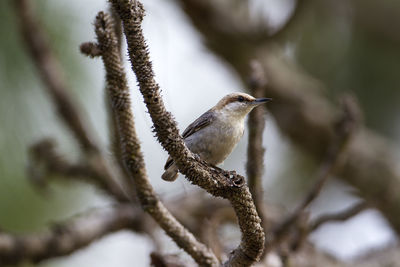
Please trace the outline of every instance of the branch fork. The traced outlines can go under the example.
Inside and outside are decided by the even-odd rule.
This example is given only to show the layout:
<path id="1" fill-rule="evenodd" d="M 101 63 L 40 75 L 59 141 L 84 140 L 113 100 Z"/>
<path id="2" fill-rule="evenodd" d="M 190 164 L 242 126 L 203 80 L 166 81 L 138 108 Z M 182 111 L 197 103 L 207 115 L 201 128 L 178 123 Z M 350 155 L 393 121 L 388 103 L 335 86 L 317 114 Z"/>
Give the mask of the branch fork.
<path id="1" fill-rule="evenodd" d="M 230 266 L 248 266 L 259 260 L 263 249 L 265 236 L 252 198 L 242 176 L 237 175 L 236 172 L 222 172 L 210 167 L 203 162 L 196 160 L 196 158 L 188 149 L 185 145 L 174 120 L 170 112 L 166 111 L 160 92 L 159 86 L 155 81 L 148 50 L 145 41 L 141 27 L 141 23 L 144 16 L 144 10 L 143 6 L 139 1 L 119 0 L 111 0 L 112 5 L 121 18 L 128 45 L 128 52 L 133 71 L 136 75 L 139 85 L 139 89 L 143 96 L 146 105 L 152 120 L 157 139 L 173 159 L 181 173 L 192 183 L 199 186 L 215 196 L 226 198 L 230 201 L 238 217 L 240 228 L 242 232 L 242 239 L 241 243 L 235 250 L 225 265 Z"/>

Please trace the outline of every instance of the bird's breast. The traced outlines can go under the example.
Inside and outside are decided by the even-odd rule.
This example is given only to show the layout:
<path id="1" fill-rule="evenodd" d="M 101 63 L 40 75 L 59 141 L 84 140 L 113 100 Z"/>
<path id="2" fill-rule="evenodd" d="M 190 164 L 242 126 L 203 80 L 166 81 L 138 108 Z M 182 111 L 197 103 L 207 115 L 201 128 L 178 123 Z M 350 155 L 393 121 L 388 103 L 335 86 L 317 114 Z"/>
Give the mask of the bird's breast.
<path id="1" fill-rule="evenodd" d="M 199 154 L 200 157 L 210 163 L 215 165 L 223 162 L 232 151 L 242 136 L 244 129 L 244 122 L 240 120 L 231 122 L 216 120 L 210 125 L 202 129 L 185 139 L 185 142 L 190 150 L 195 153 Z"/>

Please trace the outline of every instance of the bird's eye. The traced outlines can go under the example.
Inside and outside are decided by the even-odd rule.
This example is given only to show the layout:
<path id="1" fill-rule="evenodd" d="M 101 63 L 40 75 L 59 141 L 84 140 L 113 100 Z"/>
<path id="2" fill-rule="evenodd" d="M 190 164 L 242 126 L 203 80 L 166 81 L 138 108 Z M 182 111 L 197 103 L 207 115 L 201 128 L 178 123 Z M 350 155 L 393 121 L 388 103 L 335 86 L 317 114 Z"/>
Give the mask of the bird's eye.
<path id="1" fill-rule="evenodd" d="M 243 96 L 238 96 L 238 101 L 240 102 L 244 102 L 245 100 Z"/>

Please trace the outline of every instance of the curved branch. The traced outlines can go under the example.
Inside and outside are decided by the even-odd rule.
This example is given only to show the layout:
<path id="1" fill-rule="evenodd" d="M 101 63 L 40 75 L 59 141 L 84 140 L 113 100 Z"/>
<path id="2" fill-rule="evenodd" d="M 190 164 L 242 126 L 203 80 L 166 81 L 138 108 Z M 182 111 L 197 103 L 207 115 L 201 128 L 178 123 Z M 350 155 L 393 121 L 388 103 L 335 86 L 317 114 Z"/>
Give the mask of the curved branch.
<path id="1" fill-rule="evenodd" d="M 128 172 L 134 183 L 136 192 L 143 209 L 150 214 L 153 218 L 172 239 L 201 265 L 214 266 L 218 265 L 218 261 L 213 253 L 204 245 L 196 240 L 194 236 L 176 220 L 174 216 L 167 210 L 154 191 L 150 183 L 146 172 L 143 158 L 140 148 L 139 141 L 136 134 L 133 115 L 131 111 L 131 106 L 129 92 L 116 36 L 111 18 L 108 14 L 100 12 L 96 18 L 95 29 L 98 41 L 98 47 L 101 51 L 102 58 L 106 69 L 107 90 L 116 124 L 121 146 L 122 159 Z"/>
<path id="2" fill-rule="evenodd" d="M 31 57 L 39 72 L 46 89 L 49 94 L 60 117 L 75 137 L 86 157 L 87 162 L 94 171 L 98 173 L 97 178 L 102 179 L 99 183 L 110 185 L 113 189 L 121 188 L 115 191 L 122 191 L 120 195 L 124 194 L 126 196 L 118 199 L 124 201 L 129 200 L 128 194 L 123 193 L 123 188 L 132 191 L 132 188 L 127 184 L 119 185 L 124 182 L 121 178 L 120 182 L 117 176 L 102 154 L 100 149 L 95 141 L 95 137 L 87 123 L 82 119 L 83 117 L 69 92 L 68 88 L 63 76 L 62 68 L 53 53 L 47 37 L 34 13 L 29 0 L 16 0 L 15 4 L 20 26 L 21 33 Z"/>
<path id="3" fill-rule="evenodd" d="M 130 60 L 132 64 L 132 68 L 136 75 L 142 95 L 152 120 L 157 139 L 174 160 L 178 167 L 180 172 L 186 176 L 189 181 L 201 187 L 213 195 L 226 198 L 230 201 L 237 215 L 242 235 L 241 244 L 232 252 L 230 259 L 224 264 L 230 266 L 249 266 L 253 263 L 258 260 L 263 250 L 265 237 L 261 222 L 256 210 L 250 193 L 248 188 L 245 184 L 244 177 L 238 175 L 234 172 L 228 172 L 215 169 L 208 166 L 206 162 L 200 160 L 187 149 L 179 132 L 175 121 L 170 113 L 166 111 L 163 101 L 160 95 L 160 90 L 158 85 L 155 81 L 151 63 L 141 28 L 141 24 L 144 14 L 142 4 L 136 1 L 122 0 L 112 0 L 114 7 L 119 14 L 122 20 L 127 41 Z"/>
<path id="4" fill-rule="evenodd" d="M 317 218 L 310 224 L 309 229 L 310 232 L 317 230 L 318 228 L 326 223 L 333 222 L 338 222 L 345 221 L 355 216 L 364 211 L 369 207 L 366 202 L 361 202 L 349 208 L 339 212 L 335 213 L 321 215 L 321 216 Z"/>
<path id="5" fill-rule="evenodd" d="M 313 201 L 317 198 L 327 181 L 343 163 L 344 159 L 347 155 L 347 150 L 352 138 L 359 127 L 361 120 L 361 114 L 356 100 L 352 97 L 347 95 L 342 98 L 343 114 L 336 123 L 335 139 L 328 150 L 324 160 L 318 170 L 315 181 L 303 200 L 297 208 L 285 219 L 271 230 L 270 234 L 273 238 L 272 244 L 274 245 L 280 242 L 299 221 L 302 226 L 301 220 L 306 210 Z M 266 250 L 270 250 L 274 246 L 269 246 Z"/>
<path id="6" fill-rule="evenodd" d="M 71 96 L 68 92 L 61 67 L 53 54 L 52 50 L 46 36 L 37 19 L 28 0 L 15 0 L 17 14 L 20 21 L 19 25 L 28 50 L 41 76 L 42 80 L 56 107 L 59 115 L 70 129 L 84 150 L 89 151 L 98 151 L 97 147 L 93 142 L 93 137 L 88 128 L 82 120 L 82 117 Z"/>
<path id="7" fill-rule="evenodd" d="M 95 161 L 90 163 L 84 162 L 72 163 L 65 160 L 63 156 L 56 151 L 55 142 L 50 139 L 44 139 L 31 147 L 29 150 L 29 157 L 28 174 L 34 184 L 41 188 L 47 183 L 46 179 L 52 175 L 60 175 L 63 177 L 73 180 L 87 181 L 94 185 L 99 189 L 103 191 L 120 202 L 126 202 L 131 200 L 118 184 L 116 184 L 105 174 L 95 167 L 99 163 Z"/>
<path id="8" fill-rule="evenodd" d="M 89 215 L 61 224 L 55 225 L 48 230 L 42 233 L 20 236 L 0 231 L 0 264 L 16 264 L 28 261 L 36 263 L 49 258 L 68 255 L 90 244 L 94 241 L 110 233 L 125 229 L 134 229 L 139 232 L 144 231 L 145 225 L 143 224 L 142 211 L 127 204 L 116 206 L 112 210 L 104 211 L 99 211 Z"/>
<path id="9" fill-rule="evenodd" d="M 204 20 L 192 4 L 199 0 L 180 0 L 186 12 L 198 30 L 202 33 L 209 48 L 216 54 L 228 62 L 239 74 L 244 82 L 247 78 L 247 68 L 249 60 L 257 58 L 263 66 L 268 83 L 264 90 L 264 94 L 276 100 L 268 106 L 282 132 L 316 160 L 320 161 L 326 152 L 326 148 L 334 141 L 333 129 L 335 122 L 335 115 L 339 112 L 326 97 L 321 94 L 326 89 L 312 77 L 303 72 L 296 66 L 281 56 L 282 51 L 274 45 L 254 43 L 244 50 L 242 42 L 234 40 L 223 35 L 217 26 L 211 23 L 204 25 L 201 21 L 218 21 L 218 14 L 208 10 L 201 10 L 206 14 L 214 15 Z M 338 177 L 344 180 L 358 189 L 362 197 L 375 207 L 381 211 L 398 234 L 400 234 L 400 200 L 398 192 L 400 191 L 400 173 L 395 145 L 383 137 L 367 128 L 362 128 L 354 138 L 348 149 L 348 160 L 337 172 Z M 210 5 L 204 8 L 214 8 Z M 231 15 L 236 16 L 232 11 Z"/>

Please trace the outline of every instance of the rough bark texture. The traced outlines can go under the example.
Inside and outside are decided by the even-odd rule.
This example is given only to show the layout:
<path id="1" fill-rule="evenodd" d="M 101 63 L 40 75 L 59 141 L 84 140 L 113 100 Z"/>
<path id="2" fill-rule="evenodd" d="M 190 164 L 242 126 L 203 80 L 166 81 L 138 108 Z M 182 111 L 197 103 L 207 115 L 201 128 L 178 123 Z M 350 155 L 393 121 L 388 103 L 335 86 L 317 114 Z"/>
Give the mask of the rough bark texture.
<path id="1" fill-rule="evenodd" d="M 124 30 L 127 40 L 130 60 L 132 64 L 132 68 L 136 75 L 142 95 L 153 122 L 154 130 L 159 141 L 172 157 L 177 165 L 181 173 L 185 175 L 189 181 L 201 187 L 215 196 L 219 196 L 229 199 L 237 215 L 242 235 L 242 240 L 240 245 L 234 251 L 226 264 L 232 266 L 247 266 L 258 260 L 263 250 L 263 243 L 265 238 L 260 219 L 257 213 L 250 193 L 246 185 L 243 177 L 238 175 L 234 172 L 227 172 L 218 170 L 211 168 L 205 163 L 196 158 L 186 147 L 175 122 L 171 114 L 165 109 L 158 85 L 155 81 L 151 63 L 141 28 L 141 22 L 143 18 L 144 12 L 142 5 L 138 2 L 113 0 L 112 2 L 114 7 L 119 14 L 123 22 Z"/>
<path id="2" fill-rule="evenodd" d="M 273 34 L 269 40 L 265 38 L 260 42 L 255 41 L 256 37 L 244 39 L 240 37 L 234 27 L 237 23 L 235 12 L 227 7 L 214 5 L 212 0 L 180 0 L 184 10 L 191 20 L 193 24 L 203 35 L 207 46 L 235 69 L 242 79 L 246 82 L 248 61 L 256 59 L 262 64 L 268 84 L 264 89 L 264 95 L 275 99 L 268 107 L 275 119 L 282 132 L 317 161 L 319 163 L 325 154 L 326 150 L 335 139 L 334 131 L 335 119 L 339 111 L 323 94 L 325 89 L 320 83 L 283 58 L 282 53 L 273 42 Z M 396 148 L 388 141 L 364 127 L 354 138 L 348 149 L 348 160 L 337 172 L 338 177 L 349 183 L 358 189 L 362 197 L 381 211 L 388 220 L 397 233 L 400 233 L 400 193 L 400 170 L 397 166 L 398 159 L 395 155 Z M 302 7 L 298 11 L 304 12 L 304 3 L 311 4 L 305 0 Z M 240 23 L 249 23 L 247 20 Z M 303 0 L 297 4 L 302 5 Z M 218 19 L 223 16 L 224 20 Z M 297 18 L 302 15 L 298 14 Z"/>
<path id="3" fill-rule="evenodd" d="M 344 138 L 337 135 L 337 119 L 343 111 L 331 105 L 321 94 L 322 86 L 279 56 L 279 50 L 271 44 L 268 27 L 262 24 L 254 24 L 246 11 L 239 14 L 230 11 L 232 7 L 248 8 L 248 3 L 239 1 L 234 5 L 232 1 L 182 0 L 183 7 L 196 26 L 204 34 L 207 45 L 235 68 L 243 79 L 248 81 L 248 64 L 254 57 L 259 61 L 258 72 L 252 70 L 251 88 L 258 89 L 253 95 L 274 97 L 270 107 L 282 131 L 319 161 L 327 155 L 334 155 L 322 162 L 319 178 L 297 209 L 285 221 L 282 211 L 262 202 L 262 136 L 263 120 L 260 108 L 254 111 L 254 120 L 250 117 L 249 154 L 247 167 L 249 183 L 248 189 L 243 176 L 212 167 L 187 151 L 171 114 L 166 111 L 153 72 L 141 27 L 144 11 L 142 6 L 138 1 L 112 0 L 112 17 L 100 12 L 95 23 L 98 42 L 85 43 L 81 47 L 82 52 L 92 57 L 102 56 L 106 71 L 106 89 L 112 117 L 111 130 L 117 137 L 115 155 L 126 168 L 125 176 L 116 176 L 109 168 L 69 92 L 62 75 L 62 71 L 27 0 L 15 0 L 21 27 L 21 33 L 61 119 L 73 131 L 83 156 L 81 162 L 71 163 L 55 150 L 54 143 L 45 140 L 33 146 L 30 152 L 30 173 L 41 188 L 49 176 L 88 181 L 118 202 L 107 211 L 101 211 L 60 223 L 41 233 L 21 235 L 0 231 L 0 265 L 39 261 L 72 253 L 111 232 L 125 229 L 147 234 L 154 242 L 154 221 L 137 207 L 141 206 L 164 229 L 167 234 L 201 266 L 217 266 L 225 251 L 225 244 L 218 239 L 218 228 L 227 223 L 239 223 L 242 234 L 241 242 L 223 266 L 249 266 L 259 260 L 264 244 L 264 234 L 256 208 L 273 230 L 282 225 L 288 230 L 283 241 L 266 243 L 271 254 L 279 256 L 283 265 L 304 266 L 367 266 L 398 265 L 397 254 L 388 249 L 382 252 L 371 253 L 371 257 L 359 263 L 345 264 L 329 258 L 307 242 L 308 234 L 329 221 L 346 220 L 369 207 L 363 202 L 340 213 L 322 215 L 311 222 L 305 209 L 317 195 L 329 175 L 334 172 L 357 187 L 370 206 L 377 206 L 398 232 L 400 223 L 398 190 L 400 185 L 400 172 L 386 142 L 364 128 L 356 135 L 348 150 L 345 165 L 336 168 Z M 172 157 L 188 180 L 215 196 L 226 198 L 229 202 L 220 199 L 208 198 L 204 194 L 184 196 L 177 202 L 168 203 L 176 216 L 193 232 L 195 236 L 179 223 L 158 198 L 149 182 L 135 129 L 128 88 L 121 61 L 121 21 L 127 37 L 130 59 L 146 104 L 154 124 L 154 130 L 159 141 Z M 183 262 L 175 256 L 157 252 L 150 254 L 153 264 L 159 266 L 188 266 L 194 262 Z M 274 33 L 273 38 L 282 40 L 286 29 L 292 27 L 310 3 L 300 0 L 294 14 L 281 31 Z M 195 239 L 196 235 L 214 249 L 214 253 L 206 246 Z M 268 258 L 263 258 L 259 265 L 269 266 Z M 122 178 L 123 187 L 114 181 L 114 177 Z M 268 84 L 261 85 L 259 77 L 267 80 Z M 139 200 L 126 204 L 135 195 Z M 121 20 L 113 25 L 112 18 Z"/>
<path id="4" fill-rule="evenodd" d="M 96 19 L 95 26 L 98 44 L 106 70 L 107 89 L 115 119 L 120 139 L 122 159 L 128 172 L 133 180 L 139 200 L 143 209 L 150 214 L 161 227 L 177 244 L 194 258 L 200 265 L 209 266 L 216 266 L 218 261 L 211 251 L 205 246 L 196 240 L 196 238 L 176 220 L 159 199 L 155 193 L 149 181 L 145 167 L 143 156 L 140 149 L 140 144 L 136 134 L 133 115 L 131 111 L 131 105 L 128 86 L 124 71 L 118 46 L 118 41 L 114 31 L 114 27 L 109 15 L 100 12 Z"/>

